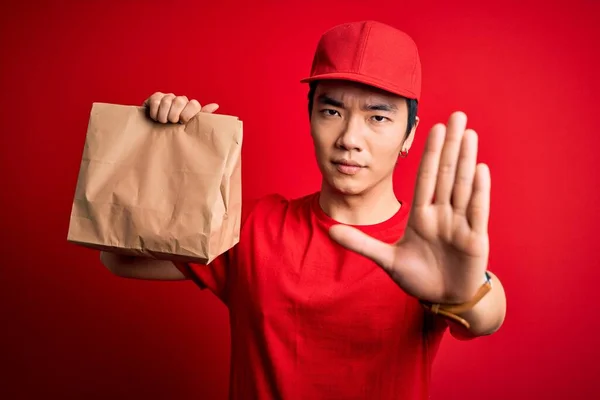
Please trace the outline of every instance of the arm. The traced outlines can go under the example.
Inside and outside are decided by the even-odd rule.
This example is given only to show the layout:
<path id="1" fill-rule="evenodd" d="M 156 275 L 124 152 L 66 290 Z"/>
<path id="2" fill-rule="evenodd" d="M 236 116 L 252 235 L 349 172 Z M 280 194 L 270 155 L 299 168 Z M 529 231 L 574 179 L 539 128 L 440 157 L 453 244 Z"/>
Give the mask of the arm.
<path id="1" fill-rule="evenodd" d="M 149 280 L 183 280 L 187 279 L 172 262 L 164 260 L 157 260 L 148 258 L 125 256 L 107 252 L 100 252 L 100 259 L 103 265 L 110 271 L 117 276 L 127 278 Z"/>
<path id="2" fill-rule="evenodd" d="M 357 229 L 343 224 L 334 225 L 330 230 L 331 237 L 345 247 L 369 258 L 379 264 L 404 291 L 425 303 L 435 305 L 458 306 L 469 302 L 481 287 L 483 277 L 489 265 L 489 244 L 488 225 L 490 209 L 491 177 L 489 167 L 477 161 L 478 136 L 476 132 L 466 128 L 467 118 L 463 112 L 452 113 L 447 126 L 436 123 L 428 136 L 425 151 L 420 165 L 412 208 L 404 235 L 396 244 L 384 243 L 369 236 Z M 468 330 L 450 322 L 450 329 L 454 336 L 460 338 L 471 338 L 494 333 L 501 325 L 505 317 L 506 301 L 502 283 L 491 273 L 492 289 L 477 304 L 463 312 L 459 306 L 461 317 L 469 323 Z"/>
<path id="3" fill-rule="evenodd" d="M 100 252 L 100 259 L 103 265 L 110 271 L 117 276 L 127 278 L 149 280 L 183 280 L 187 279 L 172 262 L 163 260 L 157 260 L 148 258 L 125 256 L 107 252 Z"/>
<path id="4" fill-rule="evenodd" d="M 502 325 L 504 321 L 506 313 L 506 299 L 504 289 L 500 280 L 494 274 L 490 273 L 492 281 L 492 290 L 478 302 L 475 307 L 468 311 L 458 315 L 468 321 L 470 325 L 469 329 L 453 321 L 449 322 L 450 331 L 453 337 L 459 340 L 466 340 L 495 333 Z"/>

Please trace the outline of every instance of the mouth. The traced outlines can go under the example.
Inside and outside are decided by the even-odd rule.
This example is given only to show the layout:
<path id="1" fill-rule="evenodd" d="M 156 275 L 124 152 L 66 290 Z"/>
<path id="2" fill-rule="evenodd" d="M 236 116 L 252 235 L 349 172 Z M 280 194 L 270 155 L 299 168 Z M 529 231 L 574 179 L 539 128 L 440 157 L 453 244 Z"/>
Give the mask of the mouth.
<path id="1" fill-rule="evenodd" d="M 364 167 L 360 164 L 355 161 L 342 159 L 340 160 L 335 160 L 332 162 L 335 166 L 337 170 L 341 173 L 345 175 L 354 175 L 358 173 Z"/>

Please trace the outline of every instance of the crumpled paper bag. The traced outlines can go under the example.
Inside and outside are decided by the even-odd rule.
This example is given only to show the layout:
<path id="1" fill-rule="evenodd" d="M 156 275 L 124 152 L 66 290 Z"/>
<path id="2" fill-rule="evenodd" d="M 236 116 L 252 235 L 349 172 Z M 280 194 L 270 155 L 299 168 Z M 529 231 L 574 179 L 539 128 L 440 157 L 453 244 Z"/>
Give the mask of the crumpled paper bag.
<path id="1" fill-rule="evenodd" d="M 219 114 L 200 113 L 186 124 L 162 124 L 149 119 L 144 107 L 94 103 L 92 109 L 73 203 L 67 241 L 87 247 L 116 253 L 185 262 L 207 264 L 238 243 L 241 217 L 241 150 L 244 124 L 237 117 Z"/>

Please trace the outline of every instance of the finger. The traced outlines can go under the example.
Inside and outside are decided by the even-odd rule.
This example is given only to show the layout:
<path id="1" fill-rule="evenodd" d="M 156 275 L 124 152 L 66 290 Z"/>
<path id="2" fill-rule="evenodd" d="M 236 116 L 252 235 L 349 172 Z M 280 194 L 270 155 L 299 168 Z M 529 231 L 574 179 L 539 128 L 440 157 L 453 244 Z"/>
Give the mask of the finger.
<path id="1" fill-rule="evenodd" d="M 467 119 L 465 114 L 461 112 L 455 112 L 450 117 L 447 125 L 445 141 L 442 151 L 438 172 L 436 189 L 435 193 L 436 203 L 443 204 L 449 204 L 451 199 L 452 191 L 454 184 L 458 155 L 459 155 L 462 138 L 466 127 Z"/>
<path id="2" fill-rule="evenodd" d="M 214 113 L 219 107 L 219 105 L 215 103 L 212 103 L 208 104 L 203 107 L 202 107 L 201 111 L 207 113 Z"/>
<path id="3" fill-rule="evenodd" d="M 168 116 L 172 103 L 172 102 L 175 97 L 173 93 L 163 96 L 160 102 L 157 114 L 156 121 L 163 123 L 168 123 Z"/>
<path id="4" fill-rule="evenodd" d="M 394 263 L 395 255 L 394 246 L 380 241 L 370 236 L 355 228 L 345 225 L 333 225 L 329 231 L 330 237 L 335 241 L 344 247 L 368 258 L 374 261 L 386 270 L 390 270 Z"/>
<path id="5" fill-rule="evenodd" d="M 185 123 L 186 123 L 201 111 L 201 105 L 197 100 L 193 99 L 192 100 L 188 102 L 184 109 L 182 111 L 179 118 L 180 122 Z"/>
<path id="6" fill-rule="evenodd" d="M 445 126 L 442 124 L 436 124 L 430 131 L 420 165 L 418 173 L 413 204 L 414 207 L 423 206 L 431 203 L 434 195 L 437 177 L 440 155 L 443 146 L 445 135 Z"/>
<path id="7" fill-rule="evenodd" d="M 148 115 L 151 119 L 156 120 L 157 118 L 158 110 L 162 99 L 164 95 L 162 92 L 157 92 L 152 95 L 145 101 L 143 106 L 147 108 L 148 110 Z"/>
<path id="8" fill-rule="evenodd" d="M 466 215 L 466 211 L 471 197 L 473 186 L 473 182 L 476 169 L 478 136 L 475 131 L 467 128 L 462 140 L 456 175 L 452 197 L 452 205 L 455 212 L 460 215 Z"/>
<path id="9" fill-rule="evenodd" d="M 174 123 L 178 123 L 180 120 L 180 115 L 183 110 L 188 103 L 188 98 L 185 96 L 176 96 L 173 100 L 167 118 L 169 122 Z"/>
<path id="10" fill-rule="evenodd" d="M 467 211 L 467 217 L 470 225 L 474 232 L 480 234 L 487 234 L 490 209 L 491 178 L 489 169 L 486 164 L 477 164 L 473 186 L 473 191 Z"/>

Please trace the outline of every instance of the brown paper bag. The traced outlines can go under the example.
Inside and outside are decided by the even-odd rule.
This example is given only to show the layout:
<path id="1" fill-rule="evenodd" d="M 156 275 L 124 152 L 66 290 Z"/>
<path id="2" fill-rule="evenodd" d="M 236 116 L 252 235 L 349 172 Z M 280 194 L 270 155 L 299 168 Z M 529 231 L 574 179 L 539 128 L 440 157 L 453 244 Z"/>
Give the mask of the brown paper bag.
<path id="1" fill-rule="evenodd" d="M 216 114 L 200 113 L 186 124 L 162 124 L 151 120 L 143 107 L 93 103 L 70 221 L 67 241 L 83 246 L 123 254 L 206 264 L 238 243 L 241 217 L 241 164 L 242 122 L 236 117 Z"/>

